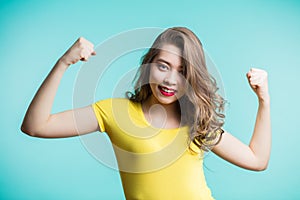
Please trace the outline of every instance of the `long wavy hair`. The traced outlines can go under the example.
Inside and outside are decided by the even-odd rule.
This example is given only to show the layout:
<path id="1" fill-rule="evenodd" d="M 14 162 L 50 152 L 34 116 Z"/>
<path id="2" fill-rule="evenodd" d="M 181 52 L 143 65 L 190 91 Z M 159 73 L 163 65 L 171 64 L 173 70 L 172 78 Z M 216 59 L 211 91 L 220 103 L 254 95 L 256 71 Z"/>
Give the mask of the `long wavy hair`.
<path id="1" fill-rule="evenodd" d="M 189 140 L 190 145 L 192 141 L 199 149 L 207 151 L 209 150 L 220 141 L 223 131 L 221 128 L 223 126 L 225 116 L 223 112 L 224 108 L 225 100 L 217 93 L 218 89 L 216 81 L 209 73 L 207 69 L 204 53 L 201 42 L 197 36 L 190 30 L 184 27 L 174 27 L 166 30 L 158 36 L 151 47 L 146 54 L 142 57 L 141 64 L 134 80 L 135 81 L 134 92 L 126 92 L 127 96 L 131 101 L 143 103 L 152 93 L 149 83 L 150 65 L 163 47 L 163 45 L 168 44 L 174 45 L 180 49 L 182 53 L 182 64 L 185 78 L 188 86 L 184 95 L 179 99 L 180 111 L 182 121 L 180 122 L 190 127 Z M 190 149 L 195 152 L 191 147 L 189 144 Z"/>

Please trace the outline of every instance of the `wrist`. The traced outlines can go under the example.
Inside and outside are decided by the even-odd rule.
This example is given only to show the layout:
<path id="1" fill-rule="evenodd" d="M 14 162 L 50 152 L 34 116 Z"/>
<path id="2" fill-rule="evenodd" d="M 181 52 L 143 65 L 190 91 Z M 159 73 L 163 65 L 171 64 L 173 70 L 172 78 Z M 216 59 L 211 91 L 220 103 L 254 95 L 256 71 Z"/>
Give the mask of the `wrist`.
<path id="1" fill-rule="evenodd" d="M 56 66 L 59 68 L 65 70 L 71 65 L 69 64 L 68 64 L 61 58 L 57 61 Z"/>
<path id="2" fill-rule="evenodd" d="M 267 96 L 258 98 L 259 102 L 259 104 L 267 105 L 270 104 L 270 97 L 268 94 Z"/>

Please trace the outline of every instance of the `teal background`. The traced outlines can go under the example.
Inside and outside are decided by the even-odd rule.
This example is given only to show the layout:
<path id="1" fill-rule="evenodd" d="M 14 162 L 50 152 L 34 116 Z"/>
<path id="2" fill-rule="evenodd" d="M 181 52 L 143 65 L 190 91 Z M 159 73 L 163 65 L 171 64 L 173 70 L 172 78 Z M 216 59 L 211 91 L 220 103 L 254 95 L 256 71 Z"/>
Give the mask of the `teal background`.
<path id="1" fill-rule="evenodd" d="M 266 69 L 269 75 L 273 137 L 272 153 L 268 169 L 262 172 L 254 172 L 241 169 L 209 153 L 205 159 L 205 171 L 208 184 L 216 199 L 300 199 L 299 144 L 300 136 L 299 127 L 299 84 L 298 80 L 300 63 L 299 55 L 300 49 L 300 1 L 283 0 L 265 1 L 254 0 L 250 1 L 163 1 L 159 0 L 145 1 L 15 1 L 1 0 L 0 5 L 0 55 L 1 59 L 0 76 L 1 97 L 0 182 L 0 199 L 124 199 L 124 197 L 118 172 L 101 164 L 88 153 L 78 137 L 65 139 L 43 139 L 33 138 L 21 133 L 20 126 L 26 110 L 34 94 L 49 71 L 56 61 L 79 36 L 84 36 L 95 44 L 99 44 L 115 34 L 135 28 L 156 27 L 186 26 L 193 30 L 201 39 L 206 50 L 217 66 L 222 76 L 227 98 L 230 103 L 227 107 L 226 129 L 244 142 L 249 143 L 254 122 L 257 106 L 256 97 L 248 85 L 245 74 L 251 66 Z M 54 103 L 53 112 L 72 108 L 72 90 L 80 64 L 76 64 L 68 70 L 63 78 Z"/>

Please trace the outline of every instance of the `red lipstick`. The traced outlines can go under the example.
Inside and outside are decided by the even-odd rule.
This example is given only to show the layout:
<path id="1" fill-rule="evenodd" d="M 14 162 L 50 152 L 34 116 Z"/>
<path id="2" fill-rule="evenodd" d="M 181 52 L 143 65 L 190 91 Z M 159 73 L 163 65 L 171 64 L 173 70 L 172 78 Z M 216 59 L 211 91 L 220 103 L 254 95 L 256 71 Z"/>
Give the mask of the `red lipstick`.
<path id="1" fill-rule="evenodd" d="M 162 95 L 169 97 L 175 95 L 175 91 L 176 92 L 174 89 L 166 88 L 168 87 L 158 86 L 159 89 Z"/>

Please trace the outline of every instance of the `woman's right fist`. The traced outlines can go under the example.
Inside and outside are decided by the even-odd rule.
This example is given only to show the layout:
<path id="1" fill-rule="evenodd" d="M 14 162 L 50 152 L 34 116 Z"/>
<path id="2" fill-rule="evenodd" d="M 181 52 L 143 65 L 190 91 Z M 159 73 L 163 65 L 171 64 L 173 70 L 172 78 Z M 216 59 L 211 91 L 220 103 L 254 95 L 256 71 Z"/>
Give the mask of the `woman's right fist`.
<path id="1" fill-rule="evenodd" d="M 96 53 L 94 50 L 94 45 L 83 37 L 80 37 L 67 51 L 60 59 L 60 61 L 69 66 L 69 65 L 77 63 L 79 60 L 83 61 L 87 61 L 92 55 L 96 55 Z"/>

